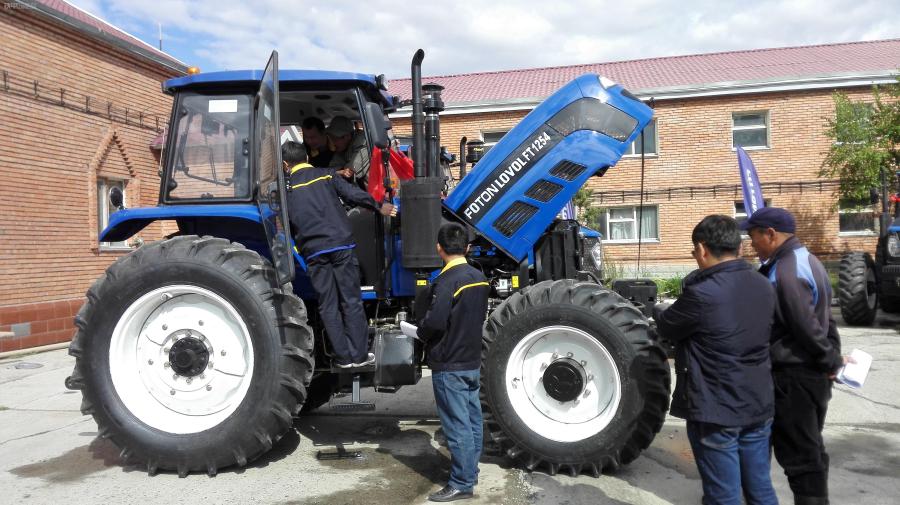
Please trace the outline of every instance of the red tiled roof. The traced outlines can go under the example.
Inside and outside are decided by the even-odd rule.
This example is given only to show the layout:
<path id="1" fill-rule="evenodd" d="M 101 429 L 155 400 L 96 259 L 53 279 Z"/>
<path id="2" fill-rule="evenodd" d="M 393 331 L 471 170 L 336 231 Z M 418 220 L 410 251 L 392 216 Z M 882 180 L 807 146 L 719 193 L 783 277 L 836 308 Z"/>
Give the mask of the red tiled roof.
<path id="1" fill-rule="evenodd" d="M 760 81 L 838 74 L 865 74 L 871 72 L 895 71 L 900 65 L 900 39 L 726 52 L 580 65 L 427 77 L 423 77 L 423 83 L 435 82 L 444 86 L 443 100 L 447 103 L 478 103 L 546 97 L 577 76 L 587 73 L 601 74 L 620 83 L 633 92 L 714 83 Z M 396 79 L 389 82 L 389 92 L 406 98 L 410 96 L 410 79 Z"/>
<path id="2" fill-rule="evenodd" d="M 163 60 L 177 67 L 187 67 L 184 63 L 170 55 L 157 49 L 153 46 L 99 18 L 88 13 L 62 0 L 33 0 L 34 2 L 67 18 L 71 19 L 88 28 L 92 35 L 105 35 L 110 36 L 128 45 L 139 49 L 138 53 L 144 53 L 153 56 L 158 60 Z"/>

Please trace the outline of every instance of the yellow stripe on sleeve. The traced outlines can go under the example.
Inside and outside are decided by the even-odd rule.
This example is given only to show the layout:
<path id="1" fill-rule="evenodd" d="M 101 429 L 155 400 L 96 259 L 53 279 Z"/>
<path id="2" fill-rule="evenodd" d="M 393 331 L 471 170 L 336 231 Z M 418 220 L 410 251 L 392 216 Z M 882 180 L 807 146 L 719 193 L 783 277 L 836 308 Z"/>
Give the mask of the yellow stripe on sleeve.
<path id="1" fill-rule="evenodd" d="M 489 282 L 481 281 L 483 282 L 478 282 L 465 285 L 461 287 L 455 292 L 453 296 L 454 298 L 458 296 L 463 290 L 473 287 L 482 286 L 489 286 Z"/>
<path id="2" fill-rule="evenodd" d="M 294 189 L 298 189 L 296 188 L 307 186 L 319 181 L 325 180 L 332 179 L 332 175 L 324 175 L 326 176 L 319 177 L 317 178 L 304 183 L 300 183 L 292 186 L 291 188 Z"/>

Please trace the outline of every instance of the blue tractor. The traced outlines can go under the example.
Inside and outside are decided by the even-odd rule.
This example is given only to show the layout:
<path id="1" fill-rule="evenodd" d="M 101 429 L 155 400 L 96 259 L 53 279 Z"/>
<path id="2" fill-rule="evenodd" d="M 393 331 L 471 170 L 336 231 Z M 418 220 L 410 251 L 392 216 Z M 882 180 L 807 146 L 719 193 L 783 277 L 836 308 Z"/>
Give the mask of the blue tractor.
<path id="1" fill-rule="evenodd" d="M 350 411 L 373 408 L 361 398 L 362 387 L 394 393 L 422 376 L 423 348 L 400 331 L 400 323 L 422 311 L 422 295 L 442 265 L 435 249 L 437 230 L 446 220 L 465 224 L 475 240 L 468 260 L 489 278 L 493 293 L 483 332 L 482 390 L 486 443 L 528 469 L 596 475 L 634 460 L 660 430 L 669 405 L 670 377 L 667 359 L 639 307 L 601 284 L 601 254 L 598 235 L 556 215 L 587 179 L 610 170 L 651 119 L 653 111 L 619 85 L 595 74 L 578 77 L 540 104 L 485 155 L 447 195 L 440 167 L 441 87 L 421 84 L 421 49 L 412 60 L 413 153 L 415 176 L 388 193 L 399 205 L 399 217 L 389 218 L 364 210 L 351 210 L 375 366 L 349 369 L 334 368 L 304 264 L 291 238 L 292 223 L 285 207 L 286 187 L 280 159 L 280 141 L 308 117 L 350 116 L 361 126 L 371 149 L 386 149 L 391 141 L 387 114 L 398 108 L 398 97 L 388 95 L 382 76 L 322 71 L 279 71 L 276 51 L 263 71 L 234 71 L 196 74 L 169 80 L 162 87 L 174 100 L 160 173 L 159 206 L 118 210 L 100 240 L 122 242 L 156 221 L 174 222 L 178 230 L 161 241 L 146 244 L 115 262 L 89 289 L 69 351 L 77 360 L 66 386 L 83 391 L 82 412 L 94 416 L 101 436 L 117 444 L 123 459 L 152 473 L 162 470 L 215 473 L 223 467 L 242 466 L 268 451 L 292 426 L 294 416 L 328 402 L 336 392 L 351 392 L 350 401 L 332 404 Z M 112 195 L 113 204 L 121 208 L 121 195 Z"/>

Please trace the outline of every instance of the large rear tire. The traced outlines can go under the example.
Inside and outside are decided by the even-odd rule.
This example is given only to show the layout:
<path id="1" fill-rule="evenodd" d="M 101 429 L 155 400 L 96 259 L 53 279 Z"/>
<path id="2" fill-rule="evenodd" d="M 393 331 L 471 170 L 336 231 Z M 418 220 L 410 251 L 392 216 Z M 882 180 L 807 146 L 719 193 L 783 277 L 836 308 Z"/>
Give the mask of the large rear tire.
<path id="1" fill-rule="evenodd" d="M 594 283 L 560 280 L 543 282 L 514 294 L 491 314 L 484 328 L 481 395 L 486 429 L 492 441 L 510 457 L 530 470 L 542 469 L 553 475 L 562 470 L 574 476 L 584 472 L 597 476 L 634 460 L 651 442 L 662 426 L 669 405 L 670 391 L 669 367 L 663 350 L 649 335 L 648 323 L 638 310 L 619 295 Z"/>
<path id="2" fill-rule="evenodd" d="M 870 326 L 876 318 L 878 304 L 877 283 L 874 266 L 871 256 L 861 252 L 852 252 L 845 255 L 840 261 L 838 291 L 841 314 L 847 324 L 857 326 Z"/>
<path id="3" fill-rule="evenodd" d="M 151 475 L 159 469 L 176 470 L 181 477 L 199 470 L 214 476 L 219 469 L 233 465 L 243 466 L 269 450 L 292 426 L 292 415 L 297 414 L 305 400 L 313 368 L 313 341 L 303 302 L 292 293 L 290 285 L 279 287 L 270 263 L 243 245 L 212 237 L 180 236 L 142 247 L 115 262 L 87 292 L 87 300 L 76 318 L 77 331 L 68 352 L 77 359 L 72 376 L 66 380 L 67 387 L 83 390 L 82 412 L 94 416 L 101 437 L 114 441 L 126 462 L 142 464 Z"/>

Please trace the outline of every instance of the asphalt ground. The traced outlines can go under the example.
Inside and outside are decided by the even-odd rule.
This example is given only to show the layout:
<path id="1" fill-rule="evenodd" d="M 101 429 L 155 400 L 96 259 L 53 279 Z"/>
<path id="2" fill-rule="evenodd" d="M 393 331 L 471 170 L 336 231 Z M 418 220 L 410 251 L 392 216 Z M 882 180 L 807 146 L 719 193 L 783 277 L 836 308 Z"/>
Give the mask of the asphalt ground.
<path id="1" fill-rule="evenodd" d="M 444 485 L 450 461 L 436 415 L 429 376 L 395 394 L 376 394 L 364 389 L 364 399 L 375 400 L 378 409 L 370 413 L 341 413 L 329 405 L 296 420 L 294 429 L 271 452 L 243 469 L 227 469 L 212 478 L 200 473 L 183 478 L 164 472 L 151 477 L 139 468 L 123 465 L 113 444 L 99 438 L 93 418 L 79 414 L 80 393 L 66 390 L 62 382 L 72 372 L 73 360 L 62 350 L 0 360 L 0 504 L 112 504 L 125 503 L 168 504 L 392 504 L 425 503 L 427 494 Z M 858 391 L 836 385 L 825 428 L 826 445 L 831 456 L 830 486 L 833 504 L 888 505 L 900 501 L 900 317 L 881 316 L 873 328 L 840 327 L 845 351 L 860 347 L 876 357 L 865 387 Z M 635 462 L 613 474 L 594 477 L 550 476 L 511 468 L 503 457 L 486 456 L 481 463 L 480 483 L 471 504 L 700 504 L 700 483 L 681 420 L 669 417 L 653 443 Z M 791 493 L 779 466 L 773 462 L 773 480 L 781 503 L 792 503 Z M 318 460 L 317 453 L 333 453 L 339 448 L 361 452 L 361 458 L 350 460 Z"/>

